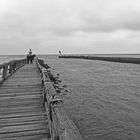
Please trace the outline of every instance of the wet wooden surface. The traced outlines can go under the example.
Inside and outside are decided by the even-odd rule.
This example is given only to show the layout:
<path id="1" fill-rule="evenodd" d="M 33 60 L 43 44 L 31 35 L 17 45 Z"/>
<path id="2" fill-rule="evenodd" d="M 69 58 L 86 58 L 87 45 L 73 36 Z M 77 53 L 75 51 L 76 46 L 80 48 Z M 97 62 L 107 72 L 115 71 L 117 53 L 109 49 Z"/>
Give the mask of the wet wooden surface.
<path id="1" fill-rule="evenodd" d="M 36 65 L 34 64 L 26 64 L 26 65 L 18 70 L 2 84 L 0 86 L 0 140 L 48 140 L 49 134 L 48 122 L 44 105 L 43 106 L 43 102 L 41 80 L 40 76 L 36 69 Z"/>

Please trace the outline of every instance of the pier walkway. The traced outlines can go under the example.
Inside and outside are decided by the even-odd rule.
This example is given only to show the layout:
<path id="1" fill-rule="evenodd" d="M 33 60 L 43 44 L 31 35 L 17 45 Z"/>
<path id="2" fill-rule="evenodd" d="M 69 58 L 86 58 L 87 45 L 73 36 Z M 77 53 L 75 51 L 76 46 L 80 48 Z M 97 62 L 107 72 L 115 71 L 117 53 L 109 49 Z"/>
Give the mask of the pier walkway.
<path id="1" fill-rule="evenodd" d="M 6 63 L 0 64 L 0 140 L 82 140 L 82 136 L 81 136 L 79 131 L 67 114 L 64 107 L 63 100 L 58 91 L 59 87 L 59 83 L 60 81 L 58 75 L 54 73 L 48 65 L 44 63 L 44 60 L 40 59 L 36 56 L 35 57 L 34 64 L 28 64 L 26 59 L 13 60 Z"/>
<path id="2" fill-rule="evenodd" d="M 25 64 L 25 66 L 24 66 L 19 69 L 11 76 L 4 82 L 0 85 L 0 140 L 48 140 L 49 134 L 49 130 L 48 121 L 46 113 L 45 106 L 43 105 L 42 88 L 41 82 L 41 78 L 38 72 L 35 64 Z"/>

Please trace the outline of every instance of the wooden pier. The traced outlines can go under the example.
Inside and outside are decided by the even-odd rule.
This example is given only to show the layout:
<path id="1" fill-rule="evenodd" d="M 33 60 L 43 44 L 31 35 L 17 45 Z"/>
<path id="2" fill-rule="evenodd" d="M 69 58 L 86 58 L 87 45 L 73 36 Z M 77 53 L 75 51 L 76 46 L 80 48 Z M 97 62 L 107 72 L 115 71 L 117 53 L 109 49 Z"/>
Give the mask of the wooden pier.
<path id="1" fill-rule="evenodd" d="M 36 61 L 32 64 L 26 64 L 26 59 L 20 60 L 11 61 L 7 63 L 0 65 L 0 69 L 2 72 L 2 77 L 0 87 L 0 140 L 83 140 L 77 128 L 76 127 L 67 115 L 64 109 L 63 102 L 60 98 L 53 86 L 53 84 L 49 77 L 50 71 L 48 73 L 43 60 L 39 60 L 36 56 Z"/>
<path id="2" fill-rule="evenodd" d="M 23 67 L 17 70 L 17 72 L 15 73 L 2 84 L 0 88 L 0 139 L 4 140 L 21 139 L 40 139 L 38 140 L 44 139 L 49 137 L 49 133 L 48 122 L 45 108 L 43 104 L 42 91 L 41 78 L 39 74 L 40 73 L 37 73 L 35 64 L 28 64 Z"/>

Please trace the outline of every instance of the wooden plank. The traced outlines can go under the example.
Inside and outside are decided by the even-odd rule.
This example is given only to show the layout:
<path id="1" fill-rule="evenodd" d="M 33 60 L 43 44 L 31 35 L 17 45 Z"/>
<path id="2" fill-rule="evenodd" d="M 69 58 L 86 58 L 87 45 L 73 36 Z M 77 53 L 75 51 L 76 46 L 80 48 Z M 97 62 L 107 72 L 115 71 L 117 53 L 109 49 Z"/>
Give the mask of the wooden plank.
<path id="1" fill-rule="evenodd" d="M 30 105 L 37 106 L 42 106 L 43 105 L 42 100 L 35 100 L 31 99 L 30 102 L 28 99 L 27 101 L 25 97 L 25 101 L 21 100 L 17 101 L 19 100 L 7 100 L 1 101 L 0 108 L 9 107 L 9 106 L 12 107 L 16 107 L 17 105 L 20 106 L 32 106 Z"/>
<path id="2" fill-rule="evenodd" d="M 3 115 L 5 114 L 1 115 L 0 116 L 0 121 L 1 119 L 5 119 L 8 118 L 6 119 L 13 118 L 18 118 L 27 117 L 38 116 L 42 116 L 46 115 L 46 112 L 33 112 L 29 111 L 31 112 L 24 112 L 26 113 L 22 112 L 18 114 L 13 114 Z"/>
<path id="3" fill-rule="evenodd" d="M 14 102 L 13 104 L 9 103 L 11 104 L 8 104 L 4 105 L 6 104 L 0 105 L 0 112 L 2 112 L 2 110 L 7 110 L 5 111 L 10 110 L 20 110 L 21 108 L 21 110 L 26 108 L 30 109 L 29 108 L 33 109 L 31 108 L 35 109 L 33 108 L 38 109 L 40 108 L 42 110 L 43 109 L 44 111 L 44 107 L 43 103 L 40 102 L 39 104 L 33 103 L 27 102 L 29 103 L 23 103 L 25 102 L 21 103 L 23 102 L 20 103 L 16 102 L 18 103 Z"/>
<path id="4" fill-rule="evenodd" d="M 0 117 L 1 115 L 5 115 L 8 114 L 6 115 L 14 114 L 27 113 L 31 112 L 34 113 L 38 112 L 39 113 L 43 112 L 43 109 L 42 109 L 29 108 L 21 110 L 20 109 L 18 110 L 13 110 L 15 109 L 11 110 L 0 112 Z M 45 111 L 45 110 L 44 109 L 44 111 Z"/>
<path id="5" fill-rule="evenodd" d="M 42 96 L 38 97 L 38 98 L 35 96 L 19 96 L 15 97 L 11 97 L 7 98 L 9 97 L 5 98 L 6 97 L 0 98 L 0 104 L 4 104 L 2 102 L 6 103 L 13 102 L 17 102 L 15 101 L 22 102 L 28 102 L 26 101 L 31 102 L 29 101 L 33 102 L 32 101 L 36 102 L 39 101 L 37 102 L 41 101 L 42 103 L 43 98 L 42 100 Z"/>
<path id="6" fill-rule="evenodd" d="M 23 105 L 25 106 L 19 106 L 18 104 L 15 106 L 13 106 L 9 105 L 2 108 L 0 108 L 0 112 L 10 110 L 10 111 L 14 110 L 12 111 L 18 110 L 22 110 L 31 109 L 35 110 L 33 109 L 44 110 L 45 109 L 42 102 L 42 104 L 41 104 L 40 102 L 40 105 L 38 105 L 30 104 L 30 106 L 28 105 L 29 106 Z"/>
<path id="7" fill-rule="evenodd" d="M 0 134 L 12 133 L 16 133 L 24 131 L 29 131 L 38 130 L 47 129 L 47 128 L 46 124 L 30 124 L 26 125 L 22 124 L 24 125 L 9 126 L 6 126 L 0 127 Z"/>
<path id="8" fill-rule="evenodd" d="M 22 89 L 18 88 L 13 89 L 11 86 L 11 89 L 7 89 L 9 88 L 2 90 L 4 89 L 0 89 L 1 90 L 0 93 L 5 93 L 5 91 L 12 93 L 15 93 L 16 91 L 20 92 L 24 92 L 22 91 L 27 92 L 34 92 L 36 89 L 36 92 L 41 92 L 43 91 L 38 89 L 32 88 L 27 89 L 29 88 Z"/>
<path id="9" fill-rule="evenodd" d="M 23 94 L 26 98 L 26 95 L 40 95 L 38 96 L 42 95 L 42 92 L 25 92 L 27 91 L 23 92 L 24 91 L 16 93 L 16 90 L 13 94 L 12 90 L 10 94 L 10 91 L 8 94 L 8 92 L 4 94 L 5 93 L 0 93 L 0 97 L 4 97 L 9 96 L 7 97 L 14 96 L 23 96 Z"/>
<path id="10" fill-rule="evenodd" d="M 39 140 L 43 139 L 47 140 L 49 136 L 48 120 L 46 114 L 45 108 L 43 104 L 42 88 L 40 75 L 37 73 L 35 64 L 31 65 L 26 65 L 20 69 L 19 69 L 10 77 L 2 84 L 0 86 L 0 139 L 5 140 L 16 140 L 20 139 L 24 140 L 39 139 Z"/>
<path id="11" fill-rule="evenodd" d="M 24 117 L 10 118 L 6 118 L 0 119 L 0 127 L 3 125 L 7 126 L 10 125 L 14 125 L 18 123 L 20 123 L 23 124 L 21 123 L 25 124 L 29 122 L 29 123 L 36 122 L 41 122 L 48 123 L 47 117 L 45 116 L 24 116 Z"/>
<path id="12" fill-rule="evenodd" d="M 1 89 L 1 91 L 10 90 L 18 90 L 16 89 L 21 90 L 29 91 L 28 90 L 34 91 L 32 90 L 38 90 L 39 86 L 33 86 L 35 87 L 31 86 L 30 87 L 28 86 L 23 85 L 25 86 L 19 86 L 11 85 L 11 88 L 10 86 L 6 88 L 7 87 L 1 87 L 0 91 Z M 41 88 L 41 86 L 39 87 Z M 43 90 L 39 90 L 41 91 Z"/>
<path id="13" fill-rule="evenodd" d="M 16 97 L 14 98 L 22 97 L 22 98 L 26 96 L 30 98 L 32 97 L 35 98 L 41 98 L 42 96 L 43 95 L 38 95 L 30 94 L 32 95 L 25 94 L 21 94 L 17 95 L 15 94 L 13 95 L 7 95 L 3 96 L 5 95 L 1 96 L 0 97 L 1 98 L 6 98 L 4 99 L 8 98 L 7 99 L 10 97 L 14 97 L 12 98 Z"/>
<path id="14" fill-rule="evenodd" d="M 47 137 L 49 136 L 46 136 L 46 134 L 40 132 L 40 133 L 39 135 L 37 131 L 36 133 L 32 133 L 32 135 L 24 135 L 11 137 L 11 136 L 8 138 L 4 138 L 1 140 L 52 140 Z"/>
<path id="15" fill-rule="evenodd" d="M 10 133 L 4 133 L 2 134 L 1 132 L 0 136 L 0 140 L 1 138 L 2 140 L 6 138 L 19 137 L 19 138 L 27 136 L 31 136 L 42 135 L 45 137 L 49 137 L 48 129 L 36 129 L 32 130 L 26 129 L 28 130 L 21 131 L 17 131 Z"/>
<path id="16" fill-rule="evenodd" d="M 27 121 L 23 120 L 22 119 L 22 123 L 21 121 L 15 122 L 7 122 L 9 123 L 5 122 L 7 123 L 2 123 L 0 124 L 0 128 L 5 127 L 19 126 L 24 125 L 33 125 L 37 124 L 44 125 L 44 123 L 47 127 L 46 123 L 47 125 L 48 121 L 43 120 L 45 121 L 37 120 L 33 120 L 31 119 Z"/>

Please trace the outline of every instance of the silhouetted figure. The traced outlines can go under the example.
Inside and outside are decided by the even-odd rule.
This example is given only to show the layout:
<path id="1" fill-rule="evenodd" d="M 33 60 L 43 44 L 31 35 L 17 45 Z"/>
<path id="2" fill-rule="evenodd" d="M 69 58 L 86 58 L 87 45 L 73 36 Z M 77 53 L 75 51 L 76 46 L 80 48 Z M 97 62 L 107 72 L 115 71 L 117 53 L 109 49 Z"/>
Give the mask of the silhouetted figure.
<path id="1" fill-rule="evenodd" d="M 30 64 L 28 63 L 32 64 L 34 59 L 34 56 L 36 55 L 32 55 L 32 50 L 30 49 L 28 54 L 27 55 L 27 63 Z"/>
<path id="2" fill-rule="evenodd" d="M 59 52 L 60 56 L 62 54 L 60 50 Z"/>
<path id="3" fill-rule="evenodd" d="M 61 55 L 62 54 L 60 50 L 59 51 L 59 57 L 58 55 L 59 59 Z"/>
<path id="4" fill-rule="evenodd" d="M 32 57 L 32 61 L 34 61 L 34 57 L 37 55 L 33 54 Z"/>
<path id="5" fill-rule="evenodd" d="M 29 64 L 29 54 L 27 54 L 27 64 Z"/>
<path id="6" fill-rule="evenodd" d="M 32 50 L 30 48 L 29 53 L 29 55 L 32 55 Z"/>

